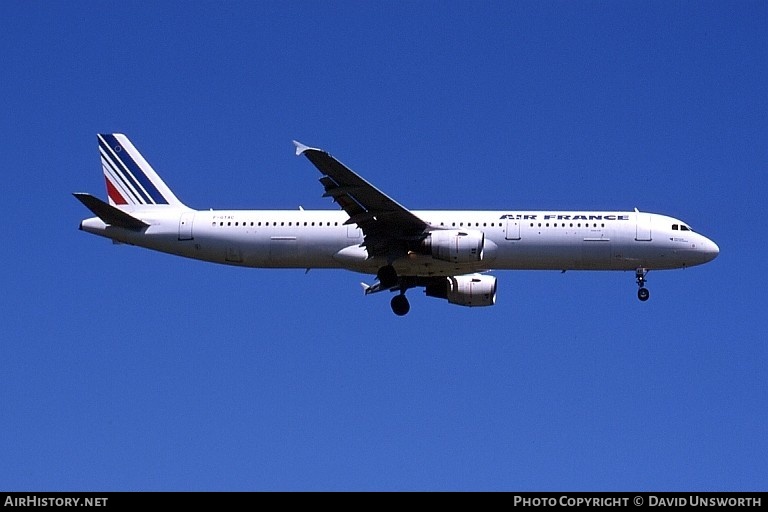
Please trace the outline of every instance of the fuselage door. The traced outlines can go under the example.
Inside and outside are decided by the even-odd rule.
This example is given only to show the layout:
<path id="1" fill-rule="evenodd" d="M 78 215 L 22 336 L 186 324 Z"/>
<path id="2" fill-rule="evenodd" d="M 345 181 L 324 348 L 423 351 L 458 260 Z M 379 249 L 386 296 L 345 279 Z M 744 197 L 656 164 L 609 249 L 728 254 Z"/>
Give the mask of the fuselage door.
<path id="1" fill-rule="evenodd" d="M 640 241 L 651 241 L 652 239 L 651 230 L 652 218 L 651 214 L 637 212 L 636 215 L 636 235 L 635 240 Z"/>
<path id="2" fill-rule="evenodd" d="M 179 229 L 178 240 L 192 240 L 193 238 L 192 229 L 195 211 L 186 211 L 181 214 L 179 225 Z"/>
<path id="3" fill-rule="evenodd" d="M 520 220 L 516 219 L 506 218 L 506 231 L 505 238 L 508 240 L 518 240 L 521 238 L 520 233 Z"/>

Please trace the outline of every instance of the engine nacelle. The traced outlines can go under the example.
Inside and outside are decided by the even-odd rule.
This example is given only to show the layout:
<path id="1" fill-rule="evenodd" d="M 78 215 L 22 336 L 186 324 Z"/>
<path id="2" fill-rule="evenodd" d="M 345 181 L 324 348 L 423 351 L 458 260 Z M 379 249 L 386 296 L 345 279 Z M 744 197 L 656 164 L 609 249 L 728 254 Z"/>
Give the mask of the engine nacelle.
<path id="1" fill-rule="evenodd" d="M 473 230 L 440 230 L 433 231 L 422 241 L 421 246 L 424 253 L 430 255 L 434 258 L 444 261 L 455 263 L 464 263 L 482 261 L 485 238 L 483 231 Z"/>
<path id="2" fill-rule="evenodd" d="M 495 304 L 496 296 L 497 281 L 495 277 L 487 275 L 474 274 L 472 275 L 467 275 L 448 277 L 436 283 L 427 286 L 425 292 L 428 296 L 447 299 L 449 303 L 470 307 L 490 306 Z"/>

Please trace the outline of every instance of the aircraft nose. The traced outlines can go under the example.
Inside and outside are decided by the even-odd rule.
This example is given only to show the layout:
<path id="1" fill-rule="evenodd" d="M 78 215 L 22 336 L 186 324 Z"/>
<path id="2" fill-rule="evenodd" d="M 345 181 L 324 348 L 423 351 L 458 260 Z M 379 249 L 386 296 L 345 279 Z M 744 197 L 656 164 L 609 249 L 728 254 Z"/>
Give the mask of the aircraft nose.
<path id="1" fill-rule="evenodd" d="M 706 257 L 706 261 L 710 261 L 714 259 L 718 256 L 719 252 L 719 248 L 716 243 L 709 239 L 705 239 L 705 242 L 702 248 L 702 251 Z"/>

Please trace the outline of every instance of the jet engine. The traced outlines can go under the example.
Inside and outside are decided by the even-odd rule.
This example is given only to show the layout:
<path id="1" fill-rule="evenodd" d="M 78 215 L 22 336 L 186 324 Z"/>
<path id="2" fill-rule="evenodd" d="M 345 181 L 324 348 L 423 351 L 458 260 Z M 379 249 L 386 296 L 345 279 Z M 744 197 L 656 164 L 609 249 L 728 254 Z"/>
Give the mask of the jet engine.
<path id="1" fill-rule="evenodd" d="M 495 305 L 497 282 L 495 276 L 474 274 L 472 275 L 453 276 L 437 280 L 433 283 L 426 286 L 425 291 L 427 296 L 447 299 L 449 303 L 470 307 L 488 306 Z"/>
<path id="2" fill-rule="evenodd" d="M 421 249 L 423 253 L 431 255 L 434 258 L 444 261 L 455 263 L 463 263 L 481 261 L 483 256 L 484 241 L 484 234 L 482 231 L 472 230 L 463 231 L 459 230 L 440 230 L 432 231 L 421 243 Z"/>

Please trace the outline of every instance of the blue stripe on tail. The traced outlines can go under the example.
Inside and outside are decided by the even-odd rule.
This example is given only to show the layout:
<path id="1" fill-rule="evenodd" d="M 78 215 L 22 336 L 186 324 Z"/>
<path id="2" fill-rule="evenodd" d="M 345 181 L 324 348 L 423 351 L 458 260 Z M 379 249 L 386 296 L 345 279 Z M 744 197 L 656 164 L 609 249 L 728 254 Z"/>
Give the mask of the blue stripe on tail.
<path id="1" fill-rule="evenodd" d="M 128 172 L 124 173 L 129 180 L 131 174 L 137 180 L 150 196 L 152 201 L 157 204 L 170 204 L 144 173 L 137 163 L 133 159 L 121 146 L 115 137 L 111 134 L 101 134 L 100 136 L 107 145 L 106 148 L 101 139 L 99 142 L 106 152 L 114 154 L 119 162 L 125 167 Z M 141 195 L 141 187 L 133 187 L 136 188 Z"/>
<path id="2" fill-rule="evenodd" d="M 110 153 L 100 143 L 102 151 L 105 153 L 102 157 L 102 163 L 109 175 L 115 177 L 120 183 L 121 187 L 128 196 L 131 202 L 138 204 L 150 204 L 149 198 L 138 185 L 138 183 L 127 173 L 122 171 L 115 166 L 119 164 L 113 163 L 114 159 Z"/>

